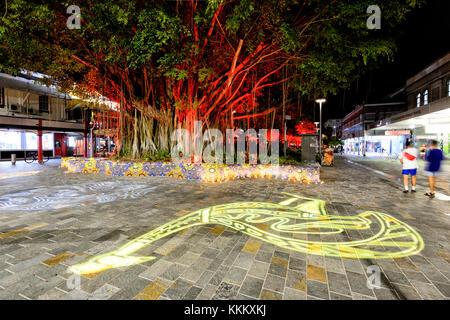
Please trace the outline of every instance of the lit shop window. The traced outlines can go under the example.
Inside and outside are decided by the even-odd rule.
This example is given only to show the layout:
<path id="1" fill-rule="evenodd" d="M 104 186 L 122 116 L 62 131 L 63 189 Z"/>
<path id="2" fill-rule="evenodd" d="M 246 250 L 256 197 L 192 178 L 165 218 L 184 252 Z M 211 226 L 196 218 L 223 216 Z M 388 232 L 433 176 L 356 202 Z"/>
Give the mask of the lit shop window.
<path id="1" fill-rule="evenodd" d="M 37 150 L 37 135 L 34 133 L 30 132 L 26 132 L 25 134 L 26 146 L 26 150 Z"/>
<path id="2" fill-rule="evenodd" d="M 416 97 L 416 106 L 419 107 L 420 107 L 421 103 L 421 95 L 419 92 Z"/>
<path id="3" fill-rule="evenodd" d="M 37 150 L 37 134 L 28 132 L 24 134 L 26 134 L 26 149 L 29 150 Z M 53 148 L 53 133 L 46 133 L 48 134 L 43 134 L 42 138 L 43 150 L 52 150 Z"/>
<path id="4" fill-rule="evenodd" d="M 0 150 L 20 150 L 21 148 L 21 132 L 13 131 L 0 131 Z"/>
<path id="5" fill-rule="evenodd" d="M 423 96 L 424 101 L 424 105 L 427 105 L 428 103 L 428 90 L 427 88 L 424 92 L 424 98 Z"/>
<path id="6" fill-rule="evenodd" d="M 53 137 L 53 133 L 49 133 L 47 134 L 43 134 L 43 150 L 53 150 L 54 141 Z"/>
<path id="7" fill-rule="evenodd" d="M 68 147 L 70 147 L 75 148 L 76 144 L 75 139 L 74 137 L 68 137 Z"/>

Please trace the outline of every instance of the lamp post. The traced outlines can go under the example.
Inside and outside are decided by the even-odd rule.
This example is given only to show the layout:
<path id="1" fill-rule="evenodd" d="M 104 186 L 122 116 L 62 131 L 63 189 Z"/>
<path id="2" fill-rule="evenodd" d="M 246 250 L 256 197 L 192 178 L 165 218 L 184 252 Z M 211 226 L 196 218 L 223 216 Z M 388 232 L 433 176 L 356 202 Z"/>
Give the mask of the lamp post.
<path id="1" fill-rule="evenodd" d="M 319 103 L 320 109 L 319 129 L 319 152 L 321 155 L 322 147 L 322 128 L 321 130 L 322 124 L 322 104 L 326 102 L 326 99 L 318 99 L 317 98 L 316 103 Z"/>

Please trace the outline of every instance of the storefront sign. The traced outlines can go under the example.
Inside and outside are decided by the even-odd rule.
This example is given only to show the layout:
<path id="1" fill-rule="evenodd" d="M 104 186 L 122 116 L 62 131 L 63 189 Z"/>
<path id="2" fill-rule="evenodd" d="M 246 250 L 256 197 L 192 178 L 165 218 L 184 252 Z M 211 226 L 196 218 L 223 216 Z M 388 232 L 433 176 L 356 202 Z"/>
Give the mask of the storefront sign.
<path id="1" fill-rule="evenodd" d="M 411 134 L 410 130 L 388 130 L 390 131 L 385 131 L 385 135 L 391 136 L 402 135 L 409 135 Z"/>

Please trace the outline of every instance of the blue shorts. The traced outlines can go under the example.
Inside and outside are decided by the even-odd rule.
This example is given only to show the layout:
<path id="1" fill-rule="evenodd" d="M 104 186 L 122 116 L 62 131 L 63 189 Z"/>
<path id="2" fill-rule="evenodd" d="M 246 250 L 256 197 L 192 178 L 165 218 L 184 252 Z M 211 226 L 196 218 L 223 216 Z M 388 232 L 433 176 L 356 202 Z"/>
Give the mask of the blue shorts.
<path id="1" fill-rule="evenodd" d="M 409 175 L 414 176 L 417 174 L 417 169 L 403 169 L 402 172 L 403 175 L 407 175 L 411 174 Z"/>

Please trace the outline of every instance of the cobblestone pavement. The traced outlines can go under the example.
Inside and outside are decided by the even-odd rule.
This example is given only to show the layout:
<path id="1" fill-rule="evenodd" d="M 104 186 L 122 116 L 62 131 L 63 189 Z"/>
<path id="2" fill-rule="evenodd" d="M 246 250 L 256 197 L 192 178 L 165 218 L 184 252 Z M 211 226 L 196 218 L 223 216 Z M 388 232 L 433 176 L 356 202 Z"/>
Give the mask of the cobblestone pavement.
<path id="1" fill-rule="evenodd" d="M 425 198 L 420 192 L 403 194 L 396 181 L 337 158 L 335 167 L 321 169 L 323 184 L 305 185 L 273 180 L 239 180 L 216 184 L 204 184 L 198 181 L 188 181 L 159 177 L 133 178 L 96 175 L 68 174 L 58 167 L 58 161 L 51 161 L 43 167 L 37 164 L 27 166 L 19 161 L 15 169 L 8 163 L 0 163 L 0 299 L 255 299 L 450 299 L 450 229 L 449 202 Z M 153 255 L 156 259 L 127 267 L 121 267 L 77 278 L 67 271 L 68 267 L 86 261 L 99 254 L 108 252 L 163 224 L 199 209 L 230 202 L 253 201 L 277 203 L 287 199 L 284 192 L 325 200 L 327 213 L 337 215 L 355 215 L 370 210 L 387 213 L 411 226 L 422 236 L 425 246 L 419 254 L 396 259 L 347 259 L 303 253 L 278 247 L 223 226 L 212 225 L 196 226 L 153 242 L 137 253 L 142 256 Z M 380 288 L 369 289 L 366 282 L 370 274 L 367 268 L 372 265 L 378 266 L 382 272 Z M 330 241 L 329 235 L 310 234 L 307 240 Z M 357 239 L 364 235 L 364 231 L 350 230 L 343 236 Z"/>

